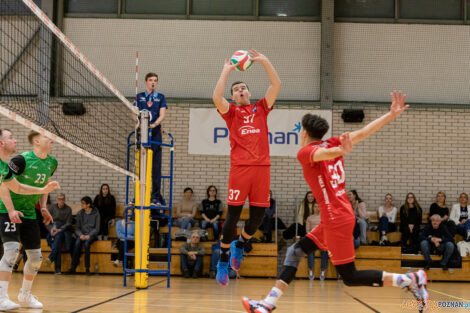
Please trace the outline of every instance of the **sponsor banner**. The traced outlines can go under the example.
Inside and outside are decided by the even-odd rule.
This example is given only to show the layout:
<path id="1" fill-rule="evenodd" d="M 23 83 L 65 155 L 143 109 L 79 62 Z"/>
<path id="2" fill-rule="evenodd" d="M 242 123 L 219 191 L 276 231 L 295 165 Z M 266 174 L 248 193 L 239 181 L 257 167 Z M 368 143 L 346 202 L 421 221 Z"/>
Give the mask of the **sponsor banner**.
<path id="1" fill-rule="evenodd" d="M 230 151 L 229 132 L 225 122 L 215 109 L 196 108 L 198 109 L 190 109 L 189 139 L 188 150 L 188 154 L 217 155 L 229 155 Z M 300 148 L 300 139 L 301 119 L 307 113 L 316 114 L 325 118 L 330 125 L 330 129 L 323 139 L 331 138 L 332 110 L 297 110 L 275 109 L 268 116 L 268 122 L 270 153 L 271 156 L 289 156 L 296 157 L 297 153 Z"/>

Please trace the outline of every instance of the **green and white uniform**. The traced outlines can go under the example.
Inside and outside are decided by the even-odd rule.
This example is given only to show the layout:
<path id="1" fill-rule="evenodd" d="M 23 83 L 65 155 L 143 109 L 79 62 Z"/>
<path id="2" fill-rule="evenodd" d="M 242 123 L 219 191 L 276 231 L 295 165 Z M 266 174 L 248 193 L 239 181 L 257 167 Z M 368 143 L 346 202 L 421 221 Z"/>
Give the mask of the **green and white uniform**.
<path id="1" fill-rule="evenodd" d="M 10 178 L 12 174 L 8 166 L 8 164 L 0 159 L 0 185 L 2 184 L 5 179 Z"/>
<path id="2" fill-rule="evenodd" d="M 13 173 L 15 175 L 18 182 L 27 185 L 41 188 L 45 186 L 57 167 L 57 160 L 53 157 L 49 155 L 44 159 L 41 159 L 36 156 L 33 151 L 28 151 L 14 157 L 9 164 L 9 168 Z M 15 209 L 23 213 L 25 219 L 36 219 L 36 213 L 35 206 L 41 198 L 41 194 L 35 195 L 21 195 L 10 191 L 11 198 Z M 0 213 L 8 213 L 8 212 L 2 200 L 0 203 Z M 4 180 L 11 180 L 14 176 L 12 176 Z"/>
<path id="3" fill-rule="evenodd" d="M 0 232 L 3 242 L 21 242 L 25 248 L 27 250 L 40 248 L 40 230 L 36 218 L 36 211 L 35 207 L 42 195 L 41 194 L 33 195 L 22 195 L 9 191 L 15 210 L 22 212 L 24 216 L 21 224 L 12 223 L 9 218 L 8 212 L 2 200 L 0 202 Z M 57 167 L 57 160 L 53 157 L 48 155 L 45 159 L 41 159 L 36 156 L 33 151 L 28 151 L 14 157 L 8 165 L 10 172 L 3 180 L 7 181 L 15 177 L 19 183 L 40 188 L 45 186 Z"/>

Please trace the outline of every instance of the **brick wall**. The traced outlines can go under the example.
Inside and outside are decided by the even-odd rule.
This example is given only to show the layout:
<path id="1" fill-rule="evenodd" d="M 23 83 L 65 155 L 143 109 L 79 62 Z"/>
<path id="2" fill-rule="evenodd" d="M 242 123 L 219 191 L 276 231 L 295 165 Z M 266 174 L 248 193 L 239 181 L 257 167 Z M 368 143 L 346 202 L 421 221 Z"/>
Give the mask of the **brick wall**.
<path id="1" fill-rule="evenodd" d="M 355 146 L 353 152 L 345 158 L 347 188 L 357 190 L 370 209 L 376 209 L 381 203 L 386 192 L 392 193 L 396 206 L 401 205 L 408 191 L 414 192 L 422 206 L 428 208 L 437 192 L 441 190 L 447 193 L 449 204 L 456 203 L 459 192 L 470 191 L 470 162 L 468 162 L 470 135 L 466 127 L 470 114 L 470 110 L 450 109 L 410 109 L 404 115 L 365 141 Z M 174 201 L 180 200 L 184 187 L 189 186 L 194 189 L 196 201 L 202 200 L 208 185 L 213 184 L 219 189 L 219 196 L 225 200 L 229 170 L 229 156 L 187 155 L 188 142 L 189 104 L 171 104 L 163 127 L 175 136 L 174 181 Z M 109 183 L 112 191 L 119 203 L 123 203 L 125 198 L 125 176 L 77 154 L 57 144 L 52 154 L 59 160 L 59 166 L 54 178 L 59 180 L 69 202 L 78 202 L 83 195 L 95 196 L 102 183 Z M 308 188 L 302 176 L 301 169 L 296 159 L 287 157 L 272 157 L 271 180 L 271 188 L 278 203 L 279 215 L 287 225 L 293 222 L 296 204 L 302 199 Z M 337 136 L 343 132 L 357 129 L 386 112 L 386 108 L 377 107 L 365 109 L 365 121 L 359 124 L 344 124 L 341 118 L 342 109 L 334 109 L 333 114 L 333 135 Z M 31 148 L 25 139 L 29 131 L 6 118 L 0 117 L 1 126 L 12 130 L 18 141 L 18 153 Z M 164 161 L 164 174 L 168 166 L 168 161 Z M 165 149 L 164 158 L 170 154 Z"/>

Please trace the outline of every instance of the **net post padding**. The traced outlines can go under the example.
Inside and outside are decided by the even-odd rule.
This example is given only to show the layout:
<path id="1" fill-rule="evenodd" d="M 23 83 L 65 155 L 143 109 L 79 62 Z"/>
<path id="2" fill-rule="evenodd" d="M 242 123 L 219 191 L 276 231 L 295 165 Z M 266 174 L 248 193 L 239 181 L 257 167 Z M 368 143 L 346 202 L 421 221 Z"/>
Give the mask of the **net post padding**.
<path id="1" fill-rule="evenodd" d="M 150 225 L 150 210 L 143 208 L 145 207 L 149 207 L 151 203 L 151 180 L 152 158 L 152 150 L 147 147 L 148 142 L 149 118 L 149 111 L 143 109 L 140 113 L 140 152 L 139 181 L 134 192 L 139 193 L 139 204 L 136 203 L 136 210 L 135 215 L 136 219 L 135 224 L 135 238 L 136 242 L 135 249 L 135 257 L 136 261 L 135 268 L 137 270 L 148 270 L 149 245 Z M 148 272 L 135 272 L 135 287 L 140 289 L 148 287 Z"/>

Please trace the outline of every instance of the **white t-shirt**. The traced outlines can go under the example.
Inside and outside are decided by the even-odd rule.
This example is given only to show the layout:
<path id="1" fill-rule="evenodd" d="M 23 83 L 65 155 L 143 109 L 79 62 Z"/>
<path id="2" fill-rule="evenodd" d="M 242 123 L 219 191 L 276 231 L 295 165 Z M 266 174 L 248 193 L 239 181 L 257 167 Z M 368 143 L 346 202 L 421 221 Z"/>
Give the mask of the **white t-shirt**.
<path id="1" fill-rule="evenodd" d="M 397 213 L 397 209 L 396 207 L 392 207 L 394 208 L 389 212 L 386 213 L 386 215 L 389 221 L 389 223 L 395 223 Z M 379 218 L 382 217 L 384 210 L 383 206 L 382 206 L 378 208 Z"/>

